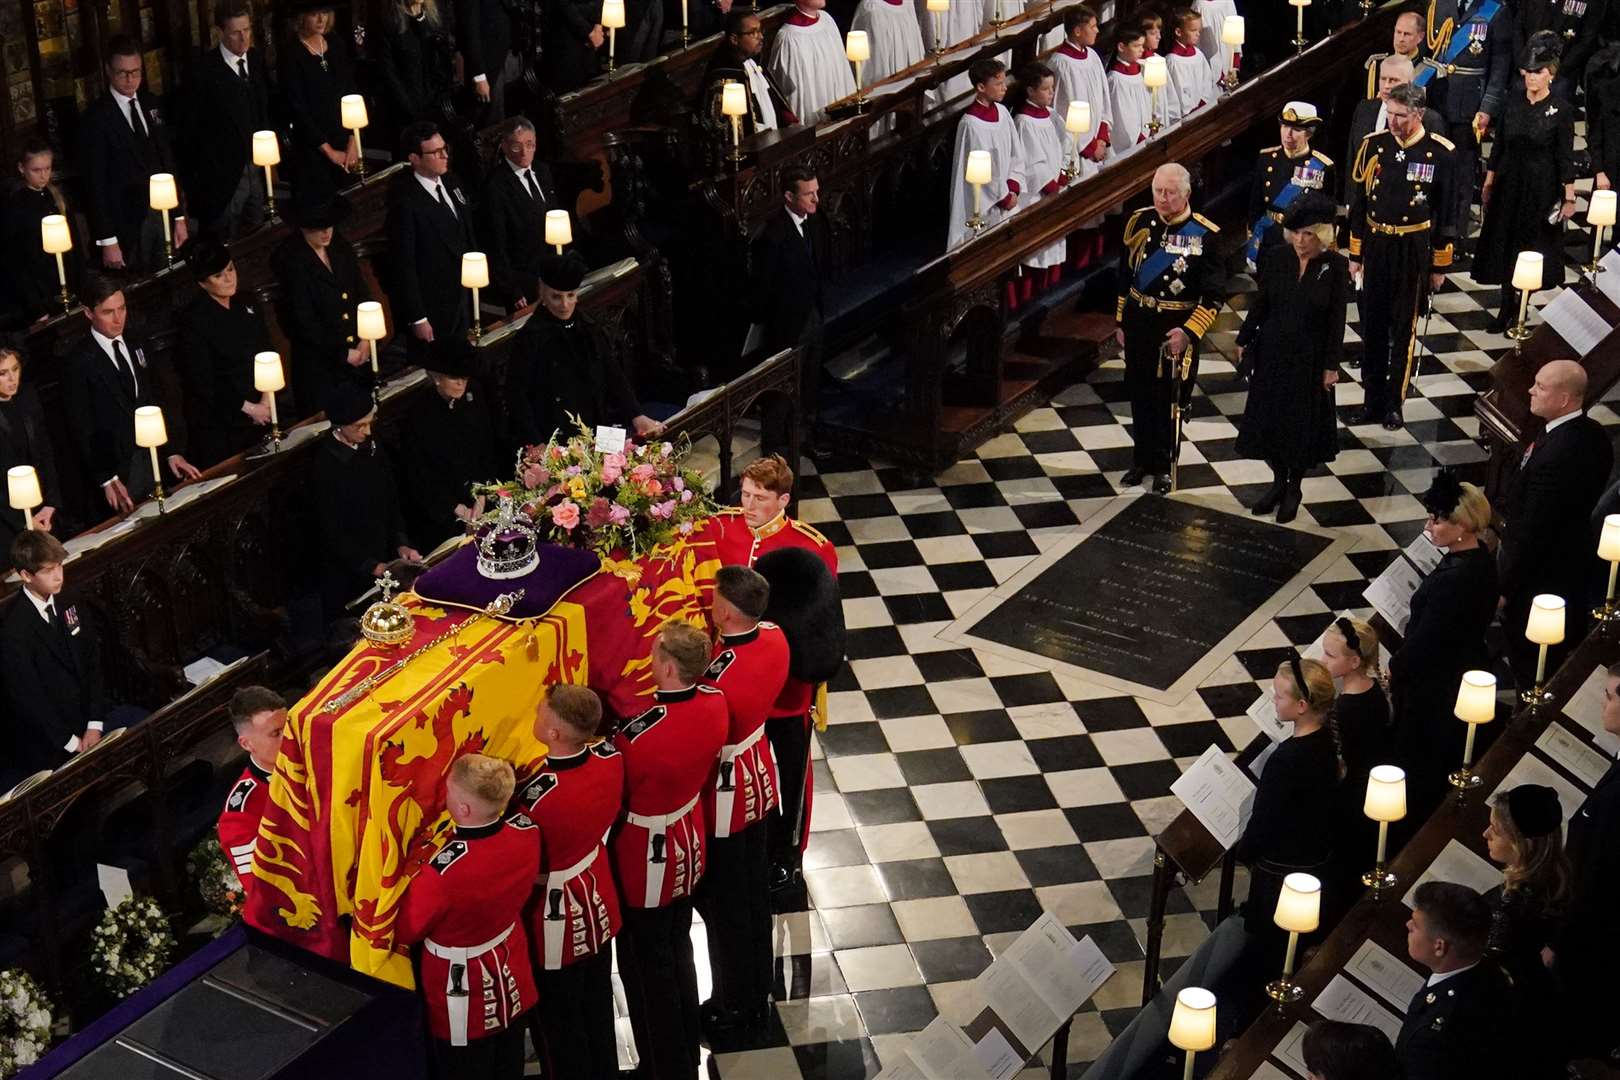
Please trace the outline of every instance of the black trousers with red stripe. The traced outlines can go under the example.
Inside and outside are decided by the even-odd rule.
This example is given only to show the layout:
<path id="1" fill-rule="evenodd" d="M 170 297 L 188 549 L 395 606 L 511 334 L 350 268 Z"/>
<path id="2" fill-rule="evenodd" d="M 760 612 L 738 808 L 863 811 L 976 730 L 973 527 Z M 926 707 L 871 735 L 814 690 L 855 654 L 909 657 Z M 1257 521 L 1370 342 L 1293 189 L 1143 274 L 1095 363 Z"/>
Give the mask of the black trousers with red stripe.
<path id="1" fill-rule="evenodd" d="M 777 763 L 780 802 L 777 810 L 768 820 L 768 841 L 769 861 L 772 866 L 792 872 L 798 871 L 802 862 L 802 831 L 808 827 L 808 816 L 805 804 L 805 790 L 810 760 L 810 719 L 805 715 L 769 718 L 766 723 L 766 736 Z"/>
<path id="2" fill-rule="evenodd" d="M 692 1080 L 697 1076 L 701 1033 L 696 971 L 690 933 L 693 906 L 691 899 L 682 899 L 660 908 L 624 908 L 623 929 L 616 942 L 620 973 L 625 989 L 640 1062 L 638 1076 L 651 1080 Z"/>
<path id="3" fill-rule="evenodd" d="M 772 931 L 773 921 L 769 898 L 769 867 L 768 838 L 770 818 L 756 822 L 731 837 L 709 839 L 707 867 L 697 894 L 697 908 L 705 923 L 714 990 L 712 1001 L 723 1010 L 750 1012 L 767 1004 L 771 986 Z"/>
<path id="4" fill-rule="evenodd" d="M 611 977 L 612 946 L 605 944 L 595 955 L 551 971 L 537 966 L 535 972 L 539 1004 L 530 1014 L 531 1031 L 539 1056 L 546 1065 L 543 1075 L 551 1080 L 616 1080 L 618 1070 Z"/>
<path id="5" fill-rule="evenodd" d="M 519 1080 L 524 1074 L 524 1033 L 527 1018 L 519 1018 L 498 1034 L 470 1040 L 466 1046 L 457 1047 L 446 1041 L 432 1040 L 436 1080 Z"/>

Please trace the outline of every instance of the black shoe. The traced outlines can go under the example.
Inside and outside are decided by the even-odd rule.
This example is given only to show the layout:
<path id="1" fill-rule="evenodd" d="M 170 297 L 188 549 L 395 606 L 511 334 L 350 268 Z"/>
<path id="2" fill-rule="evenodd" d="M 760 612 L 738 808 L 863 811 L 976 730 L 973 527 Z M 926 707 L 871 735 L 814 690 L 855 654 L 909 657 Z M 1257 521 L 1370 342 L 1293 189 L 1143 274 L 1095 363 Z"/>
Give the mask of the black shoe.
<path id="1" fill-rule="evenodd" d="M 1283 475 L 1278 473 L 1272 485 L 1256 504 L 1251 509 L 1251 515 L 1260 516 L 1269 514 L 1276 510 L 1283 497 L 1286 485 Z"/>
<path id="2" fill-rule="evenodd" d="M 1352 426 L 1361 426 L 1374 424 L 1380 421 L 1379 415 L 1374 409 L 1364 406 L 1351 413 L 1348 419 L 1348 424 Z"/>
<path id="3" fill-rule="evenodd" d="M 1125 472 L 1121 478 L 1121 485 L 1127 487 L 1139 485 L 1147 474 L 1145 469 L 1139 466 L 1133 466 Z"/>
<path id="4" fill-rule="evenodd" d="M 1169 494 L 1172 489 L 1171 477 L 1167 474 L 1162 474 L 1155 477 L 1153 485 L 1153 490 L 1155 494 L 1164 495 Z"/>
<path id="5" fill-rule="evenodd" d="M 789 888 L 793 883 L 794 874 L 790 867 L 772 865 L 770 869 L 768 881 L 770 889 L 774 891 Z"/>
<path id="6" fill-rule="evenodd" d="M 1396 408 L 1392 408 L 1385 413 L 1382 419 L 1382 426 L 1387 430 L 1393 431 L 1400 430 L 1403 425 L 1402 415 L 1400 409 Z"/>
<path id="7" fill-rule="evenodd" d="M 1301 490 L 1297 481 L 1290 481 L 1286 486 L 1278 509 L 1277 520 L 1278 524 L 1286 524 L 1294 520 L 1300 505 L 1302 496 Z"/>

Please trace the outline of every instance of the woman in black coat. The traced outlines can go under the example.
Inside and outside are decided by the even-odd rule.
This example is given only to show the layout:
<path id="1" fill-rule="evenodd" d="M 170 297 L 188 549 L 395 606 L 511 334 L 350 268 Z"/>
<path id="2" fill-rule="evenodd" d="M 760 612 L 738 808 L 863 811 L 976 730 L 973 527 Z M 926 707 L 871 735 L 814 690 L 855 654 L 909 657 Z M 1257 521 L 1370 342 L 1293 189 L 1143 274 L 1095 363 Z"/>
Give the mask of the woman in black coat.
<path id="1" fill-rule="evenodd" d="M 3 271 L 11 301 L 25 322 L 32 323 L 63 312 L 55 255 L 44 253 L 41 243 L 41 219 L 52 214 L 66 216 L 74 248 L 62 256 L 70 290 L 76 291 L 83 237 L 76 234 L 75 217 L 54 179 L 54 151 L 42 138 L 25 139 L 16 162 L 21 181 L 5 195 L 0 228 L 0 242 L 6 252 Z"/>
<path id="2" fill-rule="evenodd" d="M 436 0 L 395 0 L 382 21 L 382 32 L 376 35 L 376 69 L 382 93 L 379 104 L 384 115 L 381 131 L 399 131 L 412 122 L 430 119 L 441 120 L 450 115 L 454 49 Z"/>
<path id="3" fill-rule="evenodd" d="M 236 269 L 225 246 L 205 237 L 188 243 L 182 254 L 204 293 L 182 310 L 177 320 L 186 407 L 187 450 L 196 465 L 204 470 L 256 444 L 268 430 L 270 412 L 268 396 L 255 389 L 254 355 L 272 349 L 264 318 L 248 297 L 239 295 Z"/>
<path id="4" fill-rule="evenodd" d="M 22 385 L 23 354 L 18 345 L 0 344 L 0 473 L 22 464 L 35 467 L 44 503 L 33 511 L 35 527 L 65 538 L 64 523 L 60 517 L 61 497 L 58 472 L 42 406 L 34 388 Z M 9 500 L 0 500 L 0 542 L 8 552 L 12 540 L 26 525 L 23 512 L 9 508 Z"/>
<path id="5" fill-rule="evenodd" d="M 1256 516 L 1276 511 L 1280 524 L 1294 520 L 1301 500 L 1300 481 L 1306 472 L 1336 456 L 1336 436 L 1333 386 L 1337 383 L 1350 286 L 1346 259 L 1331 248 L 1334 208 L 1330 200 L 1314 191 L 1295 201 L 1283 223 L 1288 243 L 1267 248 L 1260 256 L 1259 294 L 1237 337 L 1239 363 L 1249 360 L 1250 388 L 1236 446 L 1238 454 L 1267 461 L 1275 474 L 1272 486 L 1251 509 Z"/>
<path id="6" fill-rule="evenodd" d="M 1518 252 L 1535 250 L 1543 255 L 1542 288 L 1555 289 L 1564 283 L 1563 224 L 1575 212 L 1574 109 L 1568 101 L 1551 93 L 1550 85 L 1558 70 L 1560 47 L 1556 34 L 1544 30 L 1533 37 L 1521 62 L 1523 90 L 1508 94 L 1499 130 L 1495 132 L 1482 191 L 1484 217 L 1471 272 L 1477 282 L 1503 285 L 1501 307 L 1492 329 L 1500 333 L 1516 318 L 1520 296 L 1510 283 Z"/>
<path id="7" fill-rule="evenodd" d="M 1495 559 L 1478 538 L 1491 521 L 1490 504 L 1478 486 L 1458 482 L 1450 470 L 1441 470 L 1423 501 L 1429 515 L 1425 530 L 1429 540 L 1447 553 L 1414 593 L 1401 648 L 1392 655 L 1389 666 L 1396 753 L 1407 773 L 1408 823 L 1420 824 L 1445 795 L 1447 774 L 1460 767 L 1466 726 L 1453 715 L 1457 692 L 1463 672 L 1489 668 L 1485 634 L 1495 615 L 1499 589 Z"/>
<path id="8" fill-rule="evenodd" d="M 1587 144 L 1594 171 L 1594 188 L 1611 190 L 1620 179 L 1620 42 L 1606 44 L 1592 57 L 1586 73 L 1588 122 L 1587 131 Z"/>
<path id="9" fill-rule="evenodd" d="M 279 82 L 292 122 L 290 173 L 297 197 L 314 206 L 353 182 L 350 172 L 358 166 L 359 154 L 353 133 L 341 126 L 341 97 L 358 91 L 347 42 L 341 34 L 331 33 L 335 20 L 329 0 L 300 0 L 294 9 L 294 33 L 281 46 L 278 65 Z"/>
<path id="10" fill-rule="evenodd" d="M 340 196 L 316 207 L 295 204 L 291 215 L 295 229 L 273 254 L 272 265 L 282 293 L 277 315 L 290 347 L 289 379 L 298 416 L 310 416 L 322 410 L 332 386 L 341 381 L 353 381 L 369 387 L 373 380 L 368 346 L 356 334 L 356 309 L 360 303 L 373 299 L 352 246 L 335 230 L 347 216 L 350 205 Z"/>

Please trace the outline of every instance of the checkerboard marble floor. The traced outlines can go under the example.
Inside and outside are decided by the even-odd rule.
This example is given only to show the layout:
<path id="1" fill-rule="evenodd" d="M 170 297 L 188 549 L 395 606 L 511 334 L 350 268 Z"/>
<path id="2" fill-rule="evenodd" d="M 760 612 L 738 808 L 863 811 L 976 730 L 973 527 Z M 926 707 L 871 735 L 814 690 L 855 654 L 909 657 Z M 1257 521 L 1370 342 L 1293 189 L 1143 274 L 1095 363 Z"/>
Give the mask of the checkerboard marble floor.
<path id="1" fill-rule="evenodd" d="M 1130 461 L 1130 418 L 1119 360 L 1107 364 L 921 488 L 881 461 L 837 460 L 799 482 L 800 513 L 837 544 L 849 640 L 847 670 L 830 686 L 830 728 L 816 740 L 816 809 L 805 871 L 812 910 L 778 917 L 777 946 L 785 993 L 764 1044 L 707 1058 L 708 1074 L 730 1080 L 871 1077 L 938 1013 L 964 1024 L 979 1010 L 971 980 L 1044 909 L 1097 942 L 1119 970 L 1074 1021 L 1067 1072 L 1075 1077 L 1133 1017 L 1140 989 L 1154 836 L 1180 809 L 1168 788 L 1182 768 L 1212 743 L 1233 751 L 1256 734 L 1245 714 L 1288 647 L 1312 642 L 1338 609 L 1366 609 L 1361 590 L 1422 527 L 1421 494 L 1442 464 L 1479 481 L 1485 460 L 1471 408 L 1492 364 L 1512 343 L 1487 331 L 1498 293 L 1459 271 L 1436 297 L 1402 431 L 1342 425 L 1362 399 L 1357 367 L 1347 365 L 1336 394 L 1341 420 L 1338 457 L 1304 481 L 1300 523 L 1335 530 L 1356 542 L 1180 704 L 1167 706 L 938 639 L 941 629 L 1114 498 L 1139 495 L 1118 485 Z M 1243 513 L 1270 482 L 1265 465 L 1237 458 L 1233 447 L 1246 393 L 1228 358 L 1253 283 L 1244 280 L 1213 332 L 1185 435 L 1179 478 L 1184 494 Z M 1171 895 L 1165 939 L 1166 974 L 1205 937 L 1216 905 L 1215 876 Z M 1607 403 L 1592 413 L 1609 426 L 1620 417 Z M 1360 352 L 1352 308 L 1347 352 Z"/>

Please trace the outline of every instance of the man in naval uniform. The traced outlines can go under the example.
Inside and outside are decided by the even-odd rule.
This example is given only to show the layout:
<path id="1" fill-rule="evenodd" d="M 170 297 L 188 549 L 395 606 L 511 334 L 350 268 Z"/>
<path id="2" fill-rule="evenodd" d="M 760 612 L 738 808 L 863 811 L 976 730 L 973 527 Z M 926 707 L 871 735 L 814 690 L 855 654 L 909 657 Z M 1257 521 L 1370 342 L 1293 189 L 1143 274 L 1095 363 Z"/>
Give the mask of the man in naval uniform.
<path id="1" fill-rule="evenodd" d="M 1190 209 L 1191 176 L 1183 166 L 1172 163 L 1158 167 L 1152 181 L 1153 206 L 1135 211 L 1125 225 L 1121 289 L 1116 306 L 1116 341 L 1124 349 L 1127 387 L 1132 408 L 1135 462 L 1120 479 L 1123 486 L 1135 486 L 1151 475 L 1155 493 L 1170 493 L 1176 429 L 1172 412 L 1172 386 L 1179 374 L 1184 406 L 1195 378 L 1197 345 L 1209 330 L 1224 299 L 1220 255 L 1215 245 L 1218 226 Z"/>
<path id="2" fill-rule="evenodd" d="M 1311 190 L 1331 195 L 1336 192 L 1333 160 L 1309 144 L 1322 119 L 1312 103 L 1291 100 L 1279 115 L 1281 144 L 1261 151 L 1252 188 L 1248 218 L 1251 226 L 1245 249 L 1246 263 L 1251 273 L 1255 273 L 1260 253 L 1271 245 L 1282 242 L 1281 221 L 1296 198 Z"/>
<path id="3" fill-rule="evenodd" d="M 1365 402 L 1352 424 L 1382 423 L 1387 430 L 1401 427 L 1401 408 L 1413 374 L 1417 320 L 1431 289 L 1438 289 L 1452 263 L 1457 225 L 1453 195 L 1455 144 L 1423 127 L 1424 89 L 1408 84 L 1391 89 L 1385 103 L 1389 127 L 1366 137 L 1358 149 L 1351 175 L 1349 213 L 1349 254 L 1351 274 L 1363 278 L 1359 304 L 1363 336 L 1362 381 Z"/>
<path id="4" fill-rule="evenodd" d="M 1443 67 L 1425 56 L 1425 23 L 1423 14 L 1410 10 L 1398 16 L 1394 27 L 1391 51 L 1371 54 L 1365 64 L 1367 75 L 1367 100 L 1379 97 L 1378 78 L 1382 62 L 1391 57 L 1405 58 L 1413 66 L 1414 72 L 1427 70 L 1431 72 L 1424 81 L 1443 73 Z"/>

